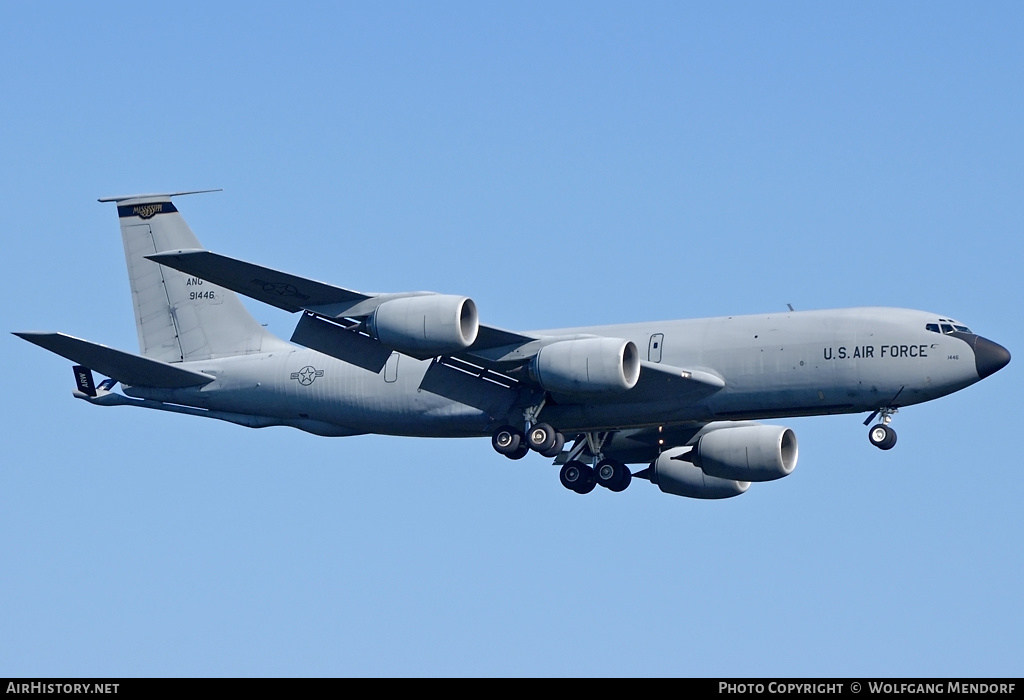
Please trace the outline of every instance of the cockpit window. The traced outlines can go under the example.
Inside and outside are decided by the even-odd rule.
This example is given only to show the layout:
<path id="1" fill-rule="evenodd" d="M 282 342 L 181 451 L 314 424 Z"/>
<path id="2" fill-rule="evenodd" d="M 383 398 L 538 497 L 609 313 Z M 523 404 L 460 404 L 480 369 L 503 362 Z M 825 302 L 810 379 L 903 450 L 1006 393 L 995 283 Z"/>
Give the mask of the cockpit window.
<path id="1" fill-rule="evenodd" d="M 967 327 L 956 323 L 949 319 L 940 319 L 941 323 L 930 323 L 926 324 L 926 330 L 932 332 L 944 334 L 949 334 L 955 332 L 973 334 L 971 330 Z"/>

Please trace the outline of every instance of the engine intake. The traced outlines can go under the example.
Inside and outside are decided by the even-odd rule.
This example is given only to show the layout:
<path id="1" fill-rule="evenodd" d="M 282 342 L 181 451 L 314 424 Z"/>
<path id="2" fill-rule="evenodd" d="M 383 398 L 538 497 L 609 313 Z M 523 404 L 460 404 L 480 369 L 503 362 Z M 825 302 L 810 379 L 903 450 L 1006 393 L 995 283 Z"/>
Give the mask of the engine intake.
<path id="1" fill-rule="evenodd" d="M 471 298 L 459 296 L 433 294 L 421 296 L 407 297 L 390 300 L 381 304 L 368 319 L 368 328 L 371 334 L 384 345 L 414 357 L 423 359 L 437 355 L 457 352 L 467 349 L 475 342 L 479 329 L 477 307 Z"/>
<path id="2" fill-rule="evenodd" d="M 639 379 L 640 369 L 640 358 L 636 345 L 631 341 L 614 338 L 586 338 L 556 342 L 542 348 L 530 364 L 530 375 L 546 390 L 557 393 L 592 394 L 624 392 L 634 387 Z"/>

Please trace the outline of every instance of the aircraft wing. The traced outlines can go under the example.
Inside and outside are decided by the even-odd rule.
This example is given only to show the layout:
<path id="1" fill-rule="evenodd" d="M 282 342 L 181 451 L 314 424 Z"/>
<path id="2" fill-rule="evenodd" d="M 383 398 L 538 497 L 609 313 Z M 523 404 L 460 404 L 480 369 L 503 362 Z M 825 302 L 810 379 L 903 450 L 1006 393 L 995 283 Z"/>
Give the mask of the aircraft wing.
<path id="1" fill-rule="evenodd" d="M 57 332 L 14 332 L 16 336 L 127 385 L 163 388 L 182 388 L 204 385 L 215 380 L 213 376 L 167 363 L 126 352 Z"/>
<path id="2" fill-rule="evenodd" d="M 201 249 L 171 251 L 145 256 L 150 260 L 200 278 L 249 297 L 293 313 L 304 310 L 326 319 L 357 318 L 369 316 L 379 306 L 388 300 L 433 294 L 429 292 L 412 292 L 389 294 L 363 293 L 286 273 Z M 469 351 L 530 342 L 535 337 L 480 324 L 477 338 Z M 293 339 L 297 343 L 305 345 L 300 339 Z M 321 351 L 321 347 L 308 346 Z"/>
<path id="3" fill-rule="evenodd" d="M 396 299 L 430 296 L 430 292 L 387 294 L 367 294 L 282 272 L 200 249 L 166 251 L 146 258 L 290 312 L 303 312 L 292 336 L 291 341 L 375 373 L 381 371 L 393 351 L 399 349 L 375 338 L 367 327 L 367 319 L 385 302 Z M 463 350 L 447 353 L 406 348 L 399 351 L 421 359 L 437 359 L 424 388 L 444 395 L 454 387 L 467 387 L 465 376 L 507 389 L 520 385 L 540 387 L 526 367 L 544 347 L 558 343 L 595 338 L 591 335 L 549 335 L 526 334 L 480 324 L 475 340 Z M 583 398 L 590 402 L 693 401 L 719 390 L 725 385 L 720 377 L 706 372 L 665 366 L 657 363 L 642 362 L 636 386 L 626 393 L 595 396 L 590 394 L 562 393 L 559 399 L 573 403 Z M 456 399 L 475 405 L 473 401 L 492 401 L 493 387 L 487 386 L 482 398 Z"/>
<path id="4" fill-rule="evenodd" d="M 349 306 L 368 299 L 372 296 L 286 273 L 200 249 L 172 251 L 146 256 L 150 260 L 200 278 L 257 300 L 293 313 L 305 309 L 339 306 Z"/>

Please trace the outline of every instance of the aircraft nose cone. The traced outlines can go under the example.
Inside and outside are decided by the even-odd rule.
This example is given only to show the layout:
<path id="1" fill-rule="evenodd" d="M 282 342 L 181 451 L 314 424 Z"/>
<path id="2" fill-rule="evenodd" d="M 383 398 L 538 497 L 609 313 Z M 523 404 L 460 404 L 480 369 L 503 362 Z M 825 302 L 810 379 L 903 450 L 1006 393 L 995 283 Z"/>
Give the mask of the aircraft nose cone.
<path id="1" fill-rule="evenodd" d="M 1006 366 L 1011 358 L 1009 351 L 1000 345 L 983 337 L 978 336 L 974 346 L 977 373 L 982 379 L 987 377 Z"/>

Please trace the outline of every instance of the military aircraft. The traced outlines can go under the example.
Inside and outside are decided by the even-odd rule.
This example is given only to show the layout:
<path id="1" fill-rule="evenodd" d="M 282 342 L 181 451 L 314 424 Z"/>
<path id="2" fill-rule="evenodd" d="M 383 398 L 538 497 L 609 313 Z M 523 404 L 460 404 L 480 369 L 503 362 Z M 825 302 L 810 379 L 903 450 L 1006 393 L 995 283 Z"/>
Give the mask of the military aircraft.
<path id="1" fill-rule="evenodd" d="M 368 433 L 429 437 L 489 437 L 496 452 L 516 460 L 532 452 L 555 461 L 563 487 L 583 495 L 600 486 L 619 493 L 636 478 L 646 479 L 667 493 L 701 499 L 729 498 L 744 493 L 751 483 L 787 477 L 797 465 L 798 443 L 792 429 L 754 422 L 761 419 L 868 412 L 869 441 L 884 451 L 897 443 L 890 421 L 898 409 L 953 393 L 996 372 L 1010 362 L 1010 352 L 955 320 L 927 312 L 890 308 L 853 308 L 519 332 L 480 324 L 477 306 L 470 297 L 424 292 L 369 294 L 334 286 L 204 250 L 172 201 L 181 192 L 101 198 L 116 204 L 126 257 L 141 354 L 132 354 L 56 332 L 17 332 L 20 337 L 75 362 L 75 397 L 100 406 L 133 406 L 218 419 L 249 427 L 289 426 L 321 436 L 349 436 Z M 300 315 L 290 343 L 274 336 L 246 311 L 236 293 Z M 648 465 L 635 474 L 626 464 Z M 93 370 L 108 378 L 96 385 Z"/>

